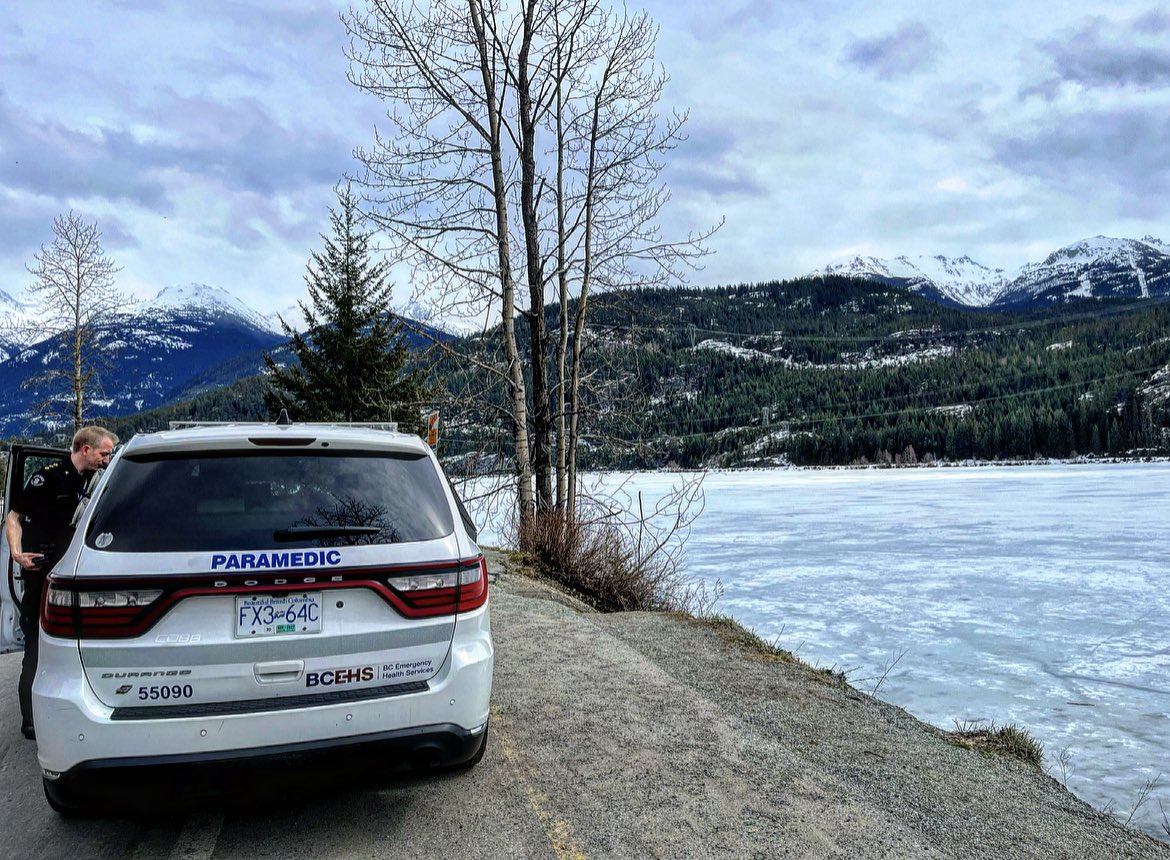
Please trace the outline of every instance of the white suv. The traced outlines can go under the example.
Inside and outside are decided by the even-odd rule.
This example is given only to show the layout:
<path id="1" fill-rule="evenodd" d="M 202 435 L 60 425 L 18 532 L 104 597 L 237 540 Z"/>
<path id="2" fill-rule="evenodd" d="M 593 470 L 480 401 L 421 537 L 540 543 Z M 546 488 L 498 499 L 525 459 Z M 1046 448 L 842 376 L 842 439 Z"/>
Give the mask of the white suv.
<path id="1" fill-rule="evenodd" d="M 355 753 L 365 762 L 414 765 L 471 766 L 481 759 L 486 744 L 493 662 L 486 564 L 475 542 L 475 530 L 430 449 L 417 437 L 378 430 L 309 424 L 246 425 L 238 424 L 138 435 L 117 451 L 80 520 L 71 546 L 48 578 L 42 605 L 39 667 L 33 689 L 34 721 L 46 795 L 52 807 L 65 813 L 89 806 L 119 780 L 142 788 L 144 778 L 165 772 L 171 786 L 243 761 L 254 772 L 296 761 Z M 10 488 L 46 456 L 42 448 L 25 465 L 17 450 L 10 460 Z"/>

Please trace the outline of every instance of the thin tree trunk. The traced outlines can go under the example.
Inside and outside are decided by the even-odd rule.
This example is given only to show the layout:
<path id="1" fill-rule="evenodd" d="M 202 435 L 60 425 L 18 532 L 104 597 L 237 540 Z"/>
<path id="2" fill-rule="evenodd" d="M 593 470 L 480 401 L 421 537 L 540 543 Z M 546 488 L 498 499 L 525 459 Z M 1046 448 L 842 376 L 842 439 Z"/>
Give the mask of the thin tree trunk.
<path id="1" fill-rule="evenodd" d="M 82 262 L 80 257 L 75 257 L 75 267 L 74 282 L 77 286 L 73 294 L 74 335 L 72 347 L 72 385 L 74 413 L 73 418 L 74 433 L 83 426 L 84 381 L 83 376 L 83 334 L 81 307 Z"/>
<path id="2" fill-rule="evenodd" d="M 572 374 L 569 393 L 570 427 L 568 454 L 568 520 L 572 521 L 575 515 L 577 458 L 577 451 L 579 439 L 578 418 L 580 411 L 580 386 L 584 345 L 583 341 L 589 292 L 591 287 L 592 267 L 593 211 L 596 176 L 596 154 L 598 142 L 601 102 L 610 70 L 608 66 L 595 96 L 591 125 L 584 205 L 584 247 L 580 294 L 574 324 L 574 333 L 572 351 Z"/>
<path id="3" fill-rule="evenodd" d="M 507 190 L 502 158 L 499 115 L 490 55 L 488 50 L 482 6 L 478 0 L 469 0 L 469 12 L 476 34 L 489 123 L 494 200 L 495 204 L 497 249 L 501 295 L 502 326 L 515 450 L 515 469 L 520 521 L 526 520 L 533 512 L 532 472 L 529 450 L 526 388 L 514 328 L 515 289 L 508 245 Z"/>
<path id="4" fill-rule="evenodd" d="M 529 300 L 530 360 L 533 420 L 532 461 L 535 480 L 535 499 L 537 510 L 550 510 L 553 503 L 551 478 L 552 462 L 549 448 L 552 429 L 548 382 L 548 338 L 544 312 L 543 270 L 539 241 L 539 219 L 535 192 L 536 178 L 535 140 L 536 134 L 529 65 L 535 15 L 537 6 L 535 0 L 527 0 L 524 8 L 522 37 L 518 60 L 518 93 L 521 137 L 521 215 L 524 233 Z"/>
<path id="5" fill-rule="evenodd" d="M 565 169 L 564 158 L 565 142 L 564 138 L 563 69 L 561 63 L 561 46 L 558 46 L 558 55 L 556 103 L 557 166 L 556 171 L 557 193 L 557 267 L 559 302 L 559 327 L 555 358 L 557 411 L 556 420 L 556 505 L 558 510 L 566 510 L 568 498 L 568 482 L 567 475 L 568 449 L 566 410 L 566 367 L 569 332 L 569 284 L 566 255 L 566 222 L 564 180 Z"/>

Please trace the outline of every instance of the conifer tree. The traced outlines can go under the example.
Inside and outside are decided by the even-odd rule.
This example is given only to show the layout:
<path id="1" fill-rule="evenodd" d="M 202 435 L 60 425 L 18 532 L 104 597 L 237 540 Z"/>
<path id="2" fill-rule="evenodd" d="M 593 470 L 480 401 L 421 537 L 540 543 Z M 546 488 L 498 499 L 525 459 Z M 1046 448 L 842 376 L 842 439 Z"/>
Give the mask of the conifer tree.
<path id="1" fill-rule="evenodd" d="M 323 235 L 324 249 L 312 252 L 305 276 L 310 302 L 298 301 L 304 322 L 304 332 L 296 332 L 281 318 L 289 349 L 298 363 L 283 367 L 268 353 L 264 358 L 267 374 L 266 407 L 273 416 L 284 407 L 293 419 L 321 421 L 397 421 L 404 431 L 420 427 L 420 410 L 432 396 L 420 369 L 407 370 L 408 348 L 401 321 L 391 311 L 392 284 L 387 280 L 388 262 L 370 259 L 370 232 L 363 231 L 357 205 L 348 182 L 337 188 L 339 208 L 329 210 L 333 237 Z"/>

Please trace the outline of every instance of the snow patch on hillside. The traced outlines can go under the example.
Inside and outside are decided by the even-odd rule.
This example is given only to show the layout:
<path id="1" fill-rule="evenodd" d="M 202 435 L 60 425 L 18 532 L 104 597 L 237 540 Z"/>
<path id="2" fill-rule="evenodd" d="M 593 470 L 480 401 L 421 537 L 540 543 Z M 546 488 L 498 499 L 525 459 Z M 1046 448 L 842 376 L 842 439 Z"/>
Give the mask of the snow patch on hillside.
<path id="1" fill-rule="evenodd" d="M 864 353 L 842 354 L 843 362 L 825 363 L 816 363 L 795 360 L 787 356 L 773 355 L 756 350 L 736 346 L 727 342 L 713 339 L 707 339 L 697 344 L 690 351 L 712 351 L 744 360 L 760 360 L 778 363 L 791 368 L 805 370 L 861 370 L 897 367 L 924 361 L 930 361 L 954 355 L 957 351 L 950 345 L 935 346 L 894 355 L 881 355 L 871 351 Z"/>
<path id="2" fill-rule="evenodd" d="M 774 357 L 766 353 L 756 350 L 737 346 L 723 341 L 712 339 L 706 339 L 695 345 L 694 350 L 704 350 L 722 353 L 747 360 L 757 360 L 774 361 Z"/>

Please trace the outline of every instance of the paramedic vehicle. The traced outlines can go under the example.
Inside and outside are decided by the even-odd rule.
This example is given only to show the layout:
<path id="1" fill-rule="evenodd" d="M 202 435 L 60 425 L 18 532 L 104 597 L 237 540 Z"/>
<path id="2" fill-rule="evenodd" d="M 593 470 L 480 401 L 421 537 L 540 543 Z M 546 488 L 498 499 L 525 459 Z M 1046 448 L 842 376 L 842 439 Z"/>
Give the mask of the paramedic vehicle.
<path id="1" fill-rule="evenodd" d="M 476 544 L 474 527 L 431 450 L 418 437 L 362 427 L 279 423 L 196 427 L 136 436 L 117 450 L 79 520 L 71 545 L 48 579 L 42 599 L 39 666 L 33 689 L 34 722 L 46 797 L 58 812 L 77 812 L 101 800 L 113 784 L 141 788 L 165 772 L 165 785 L 194 784 L 219 768 L 278 769 L 284 779 L 297 780 L 298 763 L 344 756 L 390 769 L 399 765 L 465 767 L 478 763 L 486 747 L 493 662 L 486 563 Z M 68 452 L 14 446 L 4 502 L 47 460 Z M 21 598 L 20 577 L 4 547 L 8 576 L 0 622 L 0 646 L 20 646 L 12 602 Z"/>

